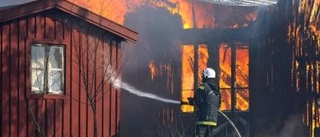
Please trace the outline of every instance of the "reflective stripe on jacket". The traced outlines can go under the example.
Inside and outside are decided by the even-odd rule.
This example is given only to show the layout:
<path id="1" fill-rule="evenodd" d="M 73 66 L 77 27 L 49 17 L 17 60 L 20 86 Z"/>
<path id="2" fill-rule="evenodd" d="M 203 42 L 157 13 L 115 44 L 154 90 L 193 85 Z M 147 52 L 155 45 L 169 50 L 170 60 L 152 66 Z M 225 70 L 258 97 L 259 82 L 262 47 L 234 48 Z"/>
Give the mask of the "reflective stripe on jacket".
<path id="1" fill-rule="evenodd" d="M 209 121 L 199 121 L 195 124 L 202 125 L 206 125 L 213 126 L 217 126 L 217 122 Z"/>

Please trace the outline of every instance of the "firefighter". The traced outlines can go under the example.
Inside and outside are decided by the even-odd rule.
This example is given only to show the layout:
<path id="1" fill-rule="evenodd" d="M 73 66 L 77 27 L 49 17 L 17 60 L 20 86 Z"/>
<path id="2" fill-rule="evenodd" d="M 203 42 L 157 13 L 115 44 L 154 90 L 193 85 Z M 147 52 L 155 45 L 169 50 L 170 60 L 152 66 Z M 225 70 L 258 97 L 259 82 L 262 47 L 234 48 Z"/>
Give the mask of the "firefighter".
<path id="1" fill-rule="evenodd" d="M 205 68 L 202 73 L 202 84 L 196 89 L 194 98 L 188 98 L 189 104 L 195 106 L 195 108 L 197 119 L 196 124 L 195 137 L 211 137 L 214 135 L 213 131 L 217 124 L 218 110 L 220 106 L 221 102 L 221 97 L 218 84 L 215 81 L 216 76 L 216 72 L 211 68 Z"/>

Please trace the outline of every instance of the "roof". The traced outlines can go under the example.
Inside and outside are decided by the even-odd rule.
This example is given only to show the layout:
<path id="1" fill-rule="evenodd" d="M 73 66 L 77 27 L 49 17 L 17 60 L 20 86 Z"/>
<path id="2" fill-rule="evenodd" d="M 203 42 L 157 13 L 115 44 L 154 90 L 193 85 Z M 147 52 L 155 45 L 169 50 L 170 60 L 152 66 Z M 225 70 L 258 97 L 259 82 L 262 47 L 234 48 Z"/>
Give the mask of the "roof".
<path id="1" fill-rule="evenodd" d="M 102 29 L 113 33 L 127 40 L 132 42 L 136 42 L 138 33 L 125 27 L 112 21 L 94 13 L 88 10 L 65 0 L 38 0 L 33 2 L 2 9 L 0 13 L 0 23 L 3 22 L 11 20 L 17 18 L 26 16 L 32 14 L 37 13 L 51 9 L 56 8 L 74 16 L 78 17 Z"/>
<path id="2" fill-rule="evenodd" d="M 268 6 L 277 4 L 278 0 L 199 0 L 201 1 L 217 4 L 227 5 L 232 6 Z"/>

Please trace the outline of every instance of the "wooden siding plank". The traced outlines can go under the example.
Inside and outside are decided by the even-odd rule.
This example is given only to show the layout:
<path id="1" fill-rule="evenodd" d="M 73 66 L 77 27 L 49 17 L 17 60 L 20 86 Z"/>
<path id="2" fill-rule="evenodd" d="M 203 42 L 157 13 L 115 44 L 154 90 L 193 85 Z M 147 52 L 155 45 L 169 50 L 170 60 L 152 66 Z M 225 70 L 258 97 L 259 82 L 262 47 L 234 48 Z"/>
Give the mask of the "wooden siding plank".
<path id="1" fill-rule="evenodd" d="M 81 56 L 81 51 L 79 48 L 80 44 L 79 40 L 80 40 L 79 34 L 77 31 L 73 30 L 71 30 L 72 35 L 70 39 L 72 39 L 72 44 L 70 45 L 72 50 L 72 54 L 71 57 L 73 58 L 72 61 L 71 67 L 72 69 L 70 73 L 71 73 L 72 77 L 72 88 L 72 92 L 70 92 L 70 99 L 71 97 L 70 104 L 70 109 L 72 116 L 70 114 L 71 126 L 71 136 L 80 136 L 80 100 L 80 86 L 81 79 L 79 63 L 78 63 L 80 59 L 79 56 Z"/>
<path id="2" fill-rule="evenodd" d="M 70 31 L 67 31 L 67 29 L 65 29 L 64 25 L 60 22 L 55 20 L 54 22 L 55 26 L 54 28 L 55 36 L 56 39 L 65 39 L 66 36 L 66 40 L 70 40 L 70 35 L 67 34 L 70 34 Z"/>
<path id="3" fill-rule="evenodd" d="M 46 32 L 45 28 L 45 24 L 46 26 L 45 21 L 45 15 L 43 11 L 42 13 L 40 13 L 36 14 L 36 18 L 35 16 L 36 22 L 36 26 L 35 24 L 36 30 L 36 36 L 35 34 L 36 38 L 38 38 L 40 40 L 44 38 L 45 38 L 45 33 L 46 35 L 45 30 Z"/>
<path id="4" fill-rule="evenodd" d="M 28 25 L 27 30 L 27 37 L 28 39 L 35 38 L 36 32 L 36 17 L 33 13 L 33 15 L 28 16 L 28 20 L 27 25 Z"/>
<path id="5" fill-rule="evenodd" d="M 10 89 L 9 84 L 9 80 L 8 78 L 10 73 L 9 62 L 9 57 L 10 49 L 8 41 L 9 41 L 10 37 L 9 28 L 9 24 L 3 24 L 2 29 L 2 40 L 3 38 L 2 45 L 2 86 L 2 105 L 4 105 L 2 108 L 2 124 L 5 125 L 9 125 L 9 106 L 8 108 L 9 102 L 9 95 Z M 9 126 L 2 126 L 2 136 L 9 136 Z"/>
<path id="6" fill-rule="evenodd" d="M 112 119 L 111 123 L 112 129 L 111 136 L 116 136 L 116 131 L 118 127 L 117 126 L 117 115 L 116 117 L 117 112 L 115 111 L 117 111 L 116 104 L 117 106 L 116 101 L 116 99 L 117 95 L 116 97 L 117 92 L 115 88 L 113 87 L 112 86 L 111 93 L 111 112 L 112 118 L 110 119 Z M 117 53 L 116 55 L 117 50 L 116 49 L 116 45 L 115 41 L 113 41 L 111 47 L 112 50 L 111 59 L 112 60 L 111 63 L 113 71 L 117 71 L 116 68 L 116 57 Z M 114 73 L 117 75 L 119 75 L 116 72 Z"/>
<path id="7" fill-rule="evenodd" d="M 109 119 L 108 123 L 110 124 L 108 124 L 109 130 L 109 136 L 112 136 L 113 134 L 113 115 L 112 117 L 113 113 L 113 108 L 112 103 L 113 105 L 112 98 L 113 93 L 112 95 L 113 90 L 112 92 L 113 88 L 111 84 L 109 86 L 109 93 L 108 91 L 109 95 L 108 101 L 109 109 Z M 109 54 L 110 52 L 109 57 L 109 64 L 112 65 L 113 51 L 112 45 L 112 41 L 110 41 L 109 46 L 109 51 L 110 49 Z"/>
<path id="8" fill-rule="evenodd" d="M 18 94 L 19 102 L 19 117 L 18 115 L 19 121 L 19 127 L 18 131 L 19 131 L 17 136 L 23 136 L 27 135 L 27 112 L 27 103 L 25 98 L 26 94 L 26 72 L 25 70 L 27 61 L 26 58 L 26 45 L 27 27 L 28 27 L 26 21 L 27 23 L 27 18 L 23 18 L 23 19 L 19 21 L 19 90 Z"/>
<path id="9" fill-rule="evenodd" d="M 74 108 L 70 107 L 72 106 L 73 99 L 72 97 L 73 85 L 74 85 L 72 80 L 73 80 L 74 75 L 73 74 L 73 64 L 72 60 L 73 58 L 72 53 L 73 55 L 72 44 L 73 44 L 72 37 L 71 29 L 68 27 L 67 27 L 65 32 L 67 37 L 66 38 L 67 41 L 65 49 L 65 54 L 66 52 L 65 59 L 65 80 L 66 84 L 65 89 L 65 95 L 68 97 L 64 100 L 62 100 L 63 109 L 62 116 L 61 127 L 62 129 L 61 134 L 64 136 L 69 136 L 71 137 L 71 128 L 73 115 L 72 110 Z M 62 26 L 59 21 L 56 22 L 57 27 L 57 34 L 59 34 L 58 32 L 62 32 L 62 27 L 58 27 L 58 26 Z M 57 38 L 62 38 L 62 37 L 57 35 L 56 39 Z M 57 126 L 59 125 L 57 122 Z"/>
<path id="10" fill-rule="evenodd" d="M 56 27 L 55 29 L 56 25 L 55 21 L 51 18 L 50 19 L 47 15 L 47 12 L 44 12 L 44 35 L 45 39 L 47 39 L 52 40 L 56 38 L 55 35 L 56 31 L 55 33 Z"/>
<path id="11" fill-rule="evenodd" d="M 19 110 L 18 103 L 19 105 L 18 99 L 19 79 L 19 56 L 18 49 L 19 51 L 18 42 L 18 30 L 19 32 L 18 24 L 19 22 L 15 20 L 16 21 L 11 22 L 10 29 L 10 42 L 9 47 L 10 45 L 9 62 L 10 62 L 9 66 L 10 72 L 9 81 L 10 85 L 9 102 L 9 116 L 10 124 L 9 122 L 10 134 L 8 135 L 17 135 L 18 130 L 18 116 Z"/>
<path id="12" fill-rule="evenodd" d="M 36 33 L 36 26 L 35 28 L 36 23 L 36 19 L 34 15 L 27 17 L 27 37 L 27 41 L 25 46 L 26 52 L 25 51 L 26 61 L 26 68 L 25 72 L 26 76 L 26 93 L 30 93 L 31 91 L 31 85 L 30 66 L 30 54 L 31 52 L 30 39 L 35 38 Z M 34 99 L 27 99 L 27 125 L 28 123 L 27 130 L 27 135 L 30 136 L 34 136 L 36 135 L 35 122 L 35 117 L 36 103 Z"/>
<path id="13" fill-rule="evenodd" d="M 61 136 L 62 137 L 67 135 L 63 135 L 62 130 L 63 132 L 63 128 L 62 124 L 63 124 L 62 120 L 63 108 L 63 104 L 64 100 L 55 100 L 55 113 L 54 117 L 55 121 L 54 129 L 55 127 L 54 133 L 54 137 L 58 136 L 59 137 Z"/>
<path id="14" fill-rule="evenodd" d="M 36 110 L 36 100 L 34 99 L 28 99 L 28 105 L 27 103 L 28 109 L 28 135 L 26 136 L 30 136 L 35 137 L 37 132 L 37 127 L 36 129 L 37 125 L 36 127 L 37 123 Z"/>
<path id="15" fill-rule="evenodd" d="M 103 109 L 103 120 L 102 135 L 105 136 L 109 136 L 110 132 L 109 126 L 110 120 L 109 121 L 110 113 L 109 114 L 110 108 L 109 102 L 110 98 L 110 85 L 108 81 L 107 84 L 103 85 L 103 90 L 104 96 L 103 94 L 102 99 L 103 105 L 102 103 Z M 104 53 L 105 53 L 103 58 L 105 58 L 103 63 L 106 67 L 109 62 L 109 59 L 108 59 L 110 55 L 110 47 L 108 42 L 106 41 L 104 45 L 103 44 L 103 49 Z"/>
<path id="16" fill-rule="evenodd" d="M 46 100 L 47 104 L 45 110 L 46 108 L 46 112 L 45 127 L 47 135 L 45 136 L 50 137 L 54 137 L 56 136 L 55 127 L 55 121 L 56 123 L 55 114 L 56 108 L 55 104 L 55 100 L 49 99 Z"/>
<path id="17" fill-rule="evenodd" d="M 80 94 L 80 102 L 82 102 L 80 105 L 80 127 L 81 132 L 80 135 L 83 136 L 88 136 L 88 102 L 86 90 L 88 73 L 88 58 L 87 60 L 88 55 L 87 42 L 87 38 L 85 34 L 84 33 L 80 33 L 80 40 L 82 39 L 84 40 L 80 41 L 81 52 L 80 53 L 82 54 L 80 58 L 81 58 L 80 65 L 81 63 L 81 70 L 82 68 L 80 75 L 80 84 L 82 85 L 80 89 L 79 96 Z"/>
<path id="18" fill-rule="evenodd" d="M 103 103 L 101 99 L 103 95 L 102 90 L 103 92 L 102 87 L 104 80 L 105 77 L 102 75 L 104 74 L 103 72 L 104 64 L 102 63 L 103 61 L 103 49 L 102 47 L 104 46 L 101 40 L 97 39 L 98 40 L 97 55 L 96 64 L 97 62 L 96 77 L 96 88 L 95 88 L 97 91 L 95 100 L 96 104 L 96 108 L 97 112 L 96 111 L 97 121 L 97 130 L 98 136 L 102 136 L 102 130 L 103 126 L 102 125 L 103 111 L 102 107 Z"/>
<path id="19" fill-rule="evenodd" d="M 117 136 L 121 135 L 119 134 L 120 130 L 119 128 L 120 124 L 120 92 L 119 90 L 121 89 L 116 89 L 116 115 L 115 113 L 116 119 L 116 124 L 117 130 L 116 128 Z M 120 66 L 121 62 L 121 60 L 120 43 L 116 43 L 116 68 L 119 79 L 121 76 L 121 71 L 122 67 Z"/>
<path id="20" fill-rule="evenodd" d="M 97 70 L 96 69 L 97 67 L 96 58 L 95 58 L 97 53 L 96 52 L 98 51 L 95 51 L 96 46 L 98 46 L 97 39 L 88 34 L 84 34 L 87 35 L 87 40 L 88 40 L 86 44 L 88 46 L 87 53 L 87 59 L 88 63 L 87 67 L 88 71 L 88 77 L 87 82 L 88 80 L 88 86 L 89 90 L 85 92 L 89 92 L 89 94 L 91 94 L 93 100 L 95 99 L 94 95 L 96 91 L 96 84 L 95 86 L 96 79 L 95 75 Z M 87 108 L 87 122 L 86 120 L 87 126 L 87 136 L 94 136 L 94 116 L 92 108 L 92 105 L 94 106 L 93 107 L 96 107 L 96 104 L 92 104 L 90 101 L 88 96 L 85 97 L 88 99 Z"/>
<path id="21" fill-rule="evenodd" d="M 46 121 L 48 116 L 46 115 L 48 114 L 47 111 L 47 100 L 45 100 L 41 98 L 40 98 L 35 102 L 37 102 L 36 107 L 37 107 L 36 110 L 37 116 L 36 114 L 37 118 L 37 121 L 40 126 L 39 126 L 41 131 L 40 131 L 41 136 L 47 136 L 48 134 L 47 132 L 48 130 L 46 125 Z"/>

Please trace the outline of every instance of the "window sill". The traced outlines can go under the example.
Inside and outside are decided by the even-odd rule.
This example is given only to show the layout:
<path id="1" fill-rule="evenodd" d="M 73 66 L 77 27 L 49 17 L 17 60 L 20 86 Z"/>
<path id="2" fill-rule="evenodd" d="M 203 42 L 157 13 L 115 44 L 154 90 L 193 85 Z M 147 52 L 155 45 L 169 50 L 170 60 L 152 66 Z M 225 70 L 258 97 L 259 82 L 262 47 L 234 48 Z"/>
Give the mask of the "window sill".
<path id="1" fill-rule="evenodd" d="M 30 99 L 41 99 L 39 98 L 46 99 L 66 99 L 66 96 L 62 94 L 43 94 L 39 93 L 41 94 L 33 93 L 31 93 L 27 95 L 27 98 Z"/>

